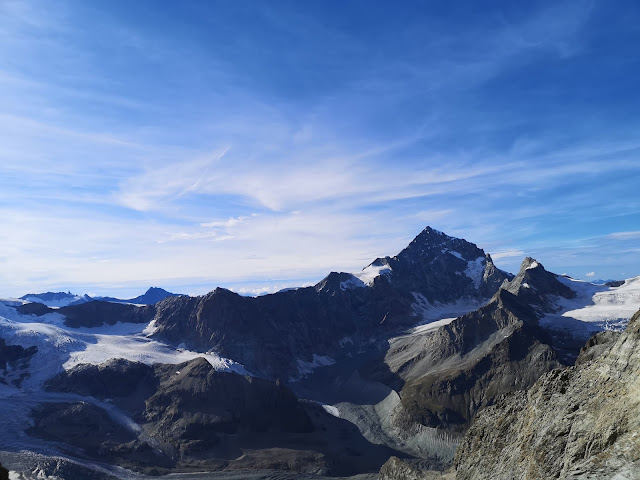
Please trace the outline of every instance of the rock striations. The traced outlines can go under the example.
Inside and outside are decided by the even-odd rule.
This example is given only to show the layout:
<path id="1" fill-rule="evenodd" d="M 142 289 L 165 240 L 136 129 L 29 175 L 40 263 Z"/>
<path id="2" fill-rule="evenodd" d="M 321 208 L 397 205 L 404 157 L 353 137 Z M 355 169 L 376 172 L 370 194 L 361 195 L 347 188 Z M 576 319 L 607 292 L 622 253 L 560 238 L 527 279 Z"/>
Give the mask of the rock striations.
<path id="1" fill-rule="evenodd" d="M 554 370 L 545 375 L 528 391 L 508 396 L 479 415 L 461 444 L 456 457 L 457 479 L 504 479 L 579 478 L 601 479 L 614 478 L 640 479 L 640 343 L 640 311 L 631 320 L 627 328 L 610 349 L 575 367 Z"/>
<path id="2" fill-rule="evenodd" d="M 403 410 L 400 421 L 462 432 L 466 430 L 479 410 L 493 403 L 495 399 L 507 392 L 527 389 L 543 374 L 562 365 L 556 353 L 552 339 L 548 332 L 538 324 L 539 312 L 547 307 L 548 297 L 543 293 L 547 291 L 566 293 L 554 283 L 555 277 L 536 262 L 535 274 L 531 268 L 534 260 L 526 259 L 516 277 L 503 285 L 488 303 L 477 310 L 457 318 L 450 323 L 420 336 L 401 337 L 392 341 L 385 360 L 390 370 L 404 380 L 400 393 Z M 530 282 L 524 290 L 521 286 L 524 278 Z M 529 294 L 529 290 L 540 292 L 533 295 Z"/>

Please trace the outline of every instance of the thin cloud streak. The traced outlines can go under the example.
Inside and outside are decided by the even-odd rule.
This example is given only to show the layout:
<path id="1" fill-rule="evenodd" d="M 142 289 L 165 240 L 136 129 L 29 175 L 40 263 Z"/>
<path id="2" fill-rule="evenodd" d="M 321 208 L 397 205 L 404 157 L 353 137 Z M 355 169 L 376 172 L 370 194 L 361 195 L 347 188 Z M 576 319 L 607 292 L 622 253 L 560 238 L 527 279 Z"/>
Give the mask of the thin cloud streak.
<path id="1" fill-rule="evenodd" d="M 6 220 L 0 238 L 5 249 L 0 278 L 16 294 L 33 286 L 93 285 L 99 289 L 162 280 L 194 289 L 234 284 L 247 289 L 268 289 L 286 279 L 312 284 L 330 270 L 358 270 L 376 257 L 396 254 L 427 224 L 480 244 L 506 269 L 515 269 L 524 255 L 541 255 L 544 265 L 614 277 L 620 269 L 613 252 L 625 252 L 629 272 L 640 265 L 634 246 L 640 204 L 634 200 L 640 175 L 636 134 L 640 119 L 632 115 L 635 89 L 619 87 L 628 98 L 623 114 L 609 109 L 598 79 L 590 81 L 588 68 L 609 72 L 607 82 L 628 77 L 603 66 L 616 52 L 592 58 L 593 20 L 605 6 L 589 2 L 562 2 L 545 8 L 504 6 L 471 20 L 421 6 L 407 18 L 402 6 L 370 5 L 370 31 L 357 22 L 349 29 L 336 19 L 361 18 L 347 5 L 339 12 L 313 5 L 292 9 L 257 4 L 250 24 L 236 24 L 234 5 L 220 6 L 213 16 L 205 3 L 194 8 L 202 15 L 185 31 L 170 6 L 156 14 L 157 25 L 113 4 L 79 6 L 68 2 L 52 13 L 39 2 L 3 2 L 0 32 L 7 50 L 0 52 L 0 102 L 0 205 Z M 573 98 L 583 89 L 588 102 Z M 97 34 L 83 25 L 96 25 Z"/>

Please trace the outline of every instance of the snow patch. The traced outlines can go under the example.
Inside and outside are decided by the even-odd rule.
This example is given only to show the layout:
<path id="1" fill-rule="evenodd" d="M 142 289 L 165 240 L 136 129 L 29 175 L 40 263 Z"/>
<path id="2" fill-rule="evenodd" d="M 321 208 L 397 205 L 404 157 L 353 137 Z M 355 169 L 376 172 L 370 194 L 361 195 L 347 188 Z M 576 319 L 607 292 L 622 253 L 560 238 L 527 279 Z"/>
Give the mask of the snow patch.
<path id="1" fill-rule="evenodd" d="M 328 413 L 333 416 L 339 418 L 340 418 L 340 414 L 339 409 L 335 407 L 330 405 L 322 404 L 323 409 Z"/>
<path id="2" fill-rule="evenodd" d="M 142 330 L 142 334 L 148 337 L 152 336 L 158 329 L 156 325 L 156 320 L 155 319 L 151 321 L 150 321 L 148 325 Z"/>
<path id="3" fill-rule="evenodd" d="M 334 364 L 335 360 L 328 356 L 322 356 L 314 354 L 313 353 L 311 362 L 307 362 L 299 359 L 297 361 L 298 371 L 301 376 L 305 376 L 311 373 L 315 368 L 327 366 Z"/>
<path id="4" fill-rule="evenodd" d="M 358 288 L 367 287 L 367 283 L 366 285 L 360 278 L 358 278 L 352 274 L 350 274 L 350 278 L 347 280 L 343 281 L 340 283 L 340 287 L 342 291 L 352 288 Z"/>
<path id="5" fill-rule="evenodd" d="M 459 317 L 452 317 L 448 318 L 444 318 L 440 320 L 432 321 L 432 322 L 415 327 L 409 331 L 409 335 L 418 335 L 426 333 L 436 329 L 442 326 L 447 325 Z"/>
<path id="6" fill-rule="evenodd" d="M 38 317 L 20 314 L 13 308 L 0 302 L 0 336 L 10 345 L 19 345 L 25 348 L 36 346 L 37 351 L 30 360 L 29 369 L 30 377 L 24 380 L 22 386 L 25 390 L 40 389 L 44 382 L 55 375 L 80 363 L 99 364 L 113 358 L 122 358 L 149 364 L 160 363 L 177 364 L 203 356 L 217 370 L 234 372 L 245 375 L 251 374 L 242 365 L 230 359 L 221 357 L 212 352 L 200 353 L 182 349 L 177 349 L 167 344 L 148 338 L 147 334 L 155 327 L 151 324 L 118 323 L 94 328 L 72 328 L 64 325 L 64 316 L 58 313 L 51 313 Z"/>
<path id="7" fill-rule="evenodd" d="M 467 262 L 467 267 L 464 272 L 466 276 L 470 278 L 472 281 L 476 290 L 480 287 L 482 280 L 485 268 L 485 257 L 479 257 L 474 260 Z"/>
<path id="8" fill-rule="evenodd" d="M 391 267 L 387 265 L 369 265 L 360 272 L 352 274 L 355 277 L 368 286 L 372 286 L 375 278 L 383 274 L 391 274 Z"/>
<path id="9" fill-rule="evenodd" d="M 452 255 L 462 260 L 466 260 L 464 258 L 459 252 L 455 251 L 448 250 L 447 252 Z"/>
<path id="10" fill-rule="evenodd" d="M 538 268 L 539 264 L 537 261 L 533 261 L 526 269 L 526 270 Z"/>
<path id="11" fill-rule="evenodd" d="M 455 302 L 444 304 L 438 302 L 430 303 L 424 295 L 418 292 L 411 292 L 412 295 L 416 301 L 411 306 L 415 316 L 419 317 L 423 320 L 419 324 L 430 323 L 448 318 L 455 318 L 462 315 L 477 309 L 487 301 L 479 300 L 481 301 L 469 299 L 465 300 L 459 300 Z"/>

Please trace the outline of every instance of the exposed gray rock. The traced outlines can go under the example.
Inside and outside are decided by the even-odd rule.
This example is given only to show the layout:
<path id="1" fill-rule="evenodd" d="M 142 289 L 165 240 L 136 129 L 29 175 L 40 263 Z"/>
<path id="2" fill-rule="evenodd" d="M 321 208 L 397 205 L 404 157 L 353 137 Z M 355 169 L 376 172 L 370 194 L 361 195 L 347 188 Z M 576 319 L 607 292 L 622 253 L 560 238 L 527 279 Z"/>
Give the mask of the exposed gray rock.
<path id="1" fill-rule="evenodd" d="M 608 351 L 589 362 L 573 367 L 554 370 L 545 375 L 527 392 L 518 392 L 504 398 L 495 405 L 482 411 L 466 435 L 456 455 L 457 478 L 461 480 L 504 479 L 577 478 L 603 479 L 614 478 L 640 478 L 640 322 L 640 311 L 630 321 L 627 328 Z"/>
<path id="2" fill-rule="evenodd" d="M 393 456 L 383 465 L 379 473 L 379 480 L 453 480 L 456 474 L 453 472 L 446 473 L 435 471 L 424 470 L 406 461 L 402 460 L 397 457 Z"/>
<path id="3" fill-rule="evenodd" d="M 576 293 L 570 288 L 559 281 L 556 275 L 548 271 L 537 261 L 530 257 L 526 257 L 523 261 L 519 271 L 515 278 L 502 287 L 508 291 L 519 297 L 523 302 L 533 306 L 538 314 L 555 311 L 557 308 L 554 301 L 556 297 L 561 297 L 569 299 L 575 297 Z"/>
<path id="4" fill-rule="evenodd" d="M 608 331 L 604 331 L 597 333 L 588 340 L 586 344 L 582 347 L 576 360 L 575 365 L 580 365 L 594 360 L 603 354 L 609 351 L 618 339 L 622 332 Z"/>
<path id="5" fill-rule="evenodd" d="M 465 431 L 479 410 L 493 403 L 496 398 L 507 392 L 528 389 L 542 374 L 561 366 L 550 344 L 550 337 L 538 326 L 535 314 L 531 308 L 506 290 L 500 290 L 488 304 L 477 311 L 467 314 L 440 328 L 429 336 L 423 351 L 416 357 L 410 359 L 399 368 L 400 375 L 407 379 L 400 393 L 405 414 L 404 421 L 410 424 L 416 422 L 425 426 L 445 428 L 460 432 Z M 390 362 L 397 353 L 389 351 Z"/>

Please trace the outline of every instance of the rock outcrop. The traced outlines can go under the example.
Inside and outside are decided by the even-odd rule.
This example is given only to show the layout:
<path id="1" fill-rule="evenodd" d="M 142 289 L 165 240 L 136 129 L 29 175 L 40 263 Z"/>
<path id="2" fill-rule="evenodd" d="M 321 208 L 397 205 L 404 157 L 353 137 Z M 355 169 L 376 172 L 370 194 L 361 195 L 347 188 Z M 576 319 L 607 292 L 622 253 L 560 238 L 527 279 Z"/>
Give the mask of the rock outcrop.
<path id="1" fill-rule="evenodd" d="M 434 471 L 424 470 L 406 461 L 394 456 L 389 459 L 382 467 L 379 473 L 379 480 L 452 480 L 456 477 L 454 473 L 444 474 L 442 472 Z"/>
<path id="2" fill-rule="evenodd" d="M 611 478 L 640 478 L 640 320 L 639 311 L 609 350 L 576 366 L 552 371 L 540 378 L 528 392 L 520 392 L 507 396 L 497 403 L 481 412 L 465 437 L 456 455 L 457 478 L 461 480 L 503 479 L 578 478 L 606 479 Z"/>

